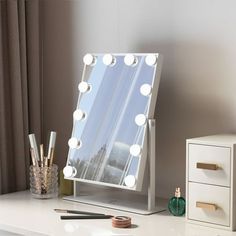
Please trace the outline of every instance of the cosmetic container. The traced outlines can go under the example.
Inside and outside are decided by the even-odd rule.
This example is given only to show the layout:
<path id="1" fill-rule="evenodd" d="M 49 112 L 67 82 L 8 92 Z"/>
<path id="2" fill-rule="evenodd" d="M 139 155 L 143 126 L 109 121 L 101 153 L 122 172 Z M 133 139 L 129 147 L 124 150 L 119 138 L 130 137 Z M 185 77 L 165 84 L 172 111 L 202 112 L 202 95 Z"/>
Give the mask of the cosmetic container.
<path id="1" fill-rule="evenodd" d="M 181 196 L 180 188 L 176 188 L 175 194 L 176 195 L 169 200 L 168 208 L 171 214 L 175 216 L 181 216 L 185 214 L 185 199 L 182 197 Z"/>
<path id="2" fill-rule="evenodd" d="M 49 166 L 38 167 L 40 166 L 30 166 L 30 190 L 33 197 L 36 198 L 42 199 L 53 198 L 58 196 L 58 166 L 54 164 L 54 165 L 47 167 Z"/>

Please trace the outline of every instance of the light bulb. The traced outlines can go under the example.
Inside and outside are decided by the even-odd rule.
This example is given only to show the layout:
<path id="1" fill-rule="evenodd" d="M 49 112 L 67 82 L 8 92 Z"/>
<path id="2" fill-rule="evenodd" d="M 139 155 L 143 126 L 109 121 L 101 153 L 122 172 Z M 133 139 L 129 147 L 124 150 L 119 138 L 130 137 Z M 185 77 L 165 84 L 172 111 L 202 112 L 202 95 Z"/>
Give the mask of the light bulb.
<path id="1" fill-rule="evenodd" d="M 138 114 L 135 118 L 135 122 L 138 126 L 142 126 L 146 124 L 147 119 L 145 115 L 143 114 Z"/>
<path id="2" fill-rule="evenodd" d="M 124 182 L 126 186 L 131 188 L 135 186 L 136 180 L 135 176 L 131 175 L 129 175 L 125 177 Z"/>
<path id="3" fill-rule="evenodd" d="M 108 66 L 112 66 L 115 65 L 116 61 L 115 57 L 111 54 L 105 54 L 103 57 L 103 63 Z"/>
<path id="4" fill-rule="evenodd" d="M 84 93 L 90 90 L 91 88 L 91 87 L 87 82 L 83 81 L 81 82 L 80 82 L 78 86 L 78 90 L 82 93 Z"/>
<path id="5" fill-rule="evenodd" d="M 130 149 L 130 154 L 133 156 L 139 156 L 141 153 L 141 149 L 140 145 L 136 144 L 135 144 L 131 146 Z"/>
<path id="6" fill-rule="evenodd" d="M 124 57 L 124 61 L 127 66 L 135 66 L 136 65 L 138 61 L 137 57 L 132 54 L 128 54 Z"/>
<path id="7" fill-rule="evenodd" d="M 143 84 L 140 88 L 140 93 L 145 96 L 147 96 L 151 95 L 152 91 L 152 86 L 148 84 Z"/>
<path id="8" fill-rule="evenodd" d="M 157 56 L 159 56 L 154 54 L 150 54 L 146 56 L 145 60 L 146 64 L 150 66 L 154 66 L 157 62 Z"/>
<path id="9" fill-rule="evenodd" d="M 85 65 L 89 65 L 92 66 L 96 64 L 96 58 L 91 54 L 87 54 L 83 57 L 83 61 Z"/>
<path id="10" fill-rule="evenodd" d="M 69 139 L 68 143 L 69 147 L 73 149 L 80 148 L 82 144 L 81 141 L 74 137 L 73 137 Z"/>
<path id="11" fill-rule="evenodd" d="M 70 166 L 66 166 L 65 168 L 64 166 L 63 173 L 66 178 L 74 177 L 77 173 L 77 171 L 75 167 Z"/>
<path id="12" fill-rule="evenodd" d="M 85 118 L 86 114 L 85 116 L 85 112 L 84 112 L 80 109 L 78 109 L 74 111 L 73 116 L 74 120 L 78 120 L 79 121 Z"/>

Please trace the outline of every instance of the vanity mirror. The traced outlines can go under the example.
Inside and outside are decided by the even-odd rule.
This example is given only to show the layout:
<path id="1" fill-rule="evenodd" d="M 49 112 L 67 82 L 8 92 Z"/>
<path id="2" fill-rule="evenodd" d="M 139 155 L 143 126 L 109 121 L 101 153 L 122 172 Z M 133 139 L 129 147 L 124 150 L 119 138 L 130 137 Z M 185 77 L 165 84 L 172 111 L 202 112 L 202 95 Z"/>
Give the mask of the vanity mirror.
<path id="1" fill-rule="evenodd" d="M 149 119 L 153 119 L 161 72 L 162 58 L 160 54 L 86 54 L 83 59 L 84 63 L 82 78 L 78 85 L 79 94 L 77 106 L 73 114 L 73 126 L 72 135 L 68 142 L 69 150 L 67 164 L 63 171 L 65 178 L 77 181 L 109 186 L 138 191 L 142 190 L 142 185 L 148 150 L 147 134 Z"/>

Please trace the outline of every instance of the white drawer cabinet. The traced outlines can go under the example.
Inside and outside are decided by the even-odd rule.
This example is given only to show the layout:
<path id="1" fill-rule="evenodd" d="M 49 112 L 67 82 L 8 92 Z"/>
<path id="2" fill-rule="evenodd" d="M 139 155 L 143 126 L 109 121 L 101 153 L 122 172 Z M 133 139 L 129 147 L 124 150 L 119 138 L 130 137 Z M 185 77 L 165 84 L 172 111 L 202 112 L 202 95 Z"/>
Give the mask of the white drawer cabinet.
<path id="1" fill-rule="evenodd" d="M 186 217 L 189 222 L 201 224 L 207 226 L 222 228 L 230 230 L 236 230 L 236 162 L 235 157 L 236 139 L 236 135 L 215 135 L 197 138 L 188 139 L 186 143 Z"/>

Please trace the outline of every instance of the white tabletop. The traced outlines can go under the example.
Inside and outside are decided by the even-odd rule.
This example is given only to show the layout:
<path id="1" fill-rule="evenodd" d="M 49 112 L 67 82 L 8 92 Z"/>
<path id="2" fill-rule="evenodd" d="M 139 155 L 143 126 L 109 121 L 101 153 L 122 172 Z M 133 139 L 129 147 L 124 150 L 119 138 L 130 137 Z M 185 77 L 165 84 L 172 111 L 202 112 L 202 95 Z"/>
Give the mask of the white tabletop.
<path id="1" fill-rule="evenodd" d="M 205 227 L 192 224 L 186 222 L 184 217 L 175 217 L 166 212 L 145 216 L 113 210 L 77 203 L 70 202 L 60 199 L 61 198 L 44 200 L 33 199 L 28 191 L 24 191 L 0 196 L 0 236 L 17 235 L 28 235 L 32 236 L 47 235 L 53 235 L 58 236 L 63 235 L 96 236 L 130 236 L 134 235 L 141 236 L 232 236 L 236 236 L 236 232 L 232 232 Z M 60 214 L 54 212 L 53 208 L 74 209 L 84 211 L 90 211 L 104 213 L 114 215 L 122 215 L 131 216 L 133 224 L 131 228 L 125 229 L 112 228 L 111 219 L 93 220 L 72 220 L 64 221 L 60 219 Z M 9 231 L 14 233 L 16 234 L 9 233 Z"/>

